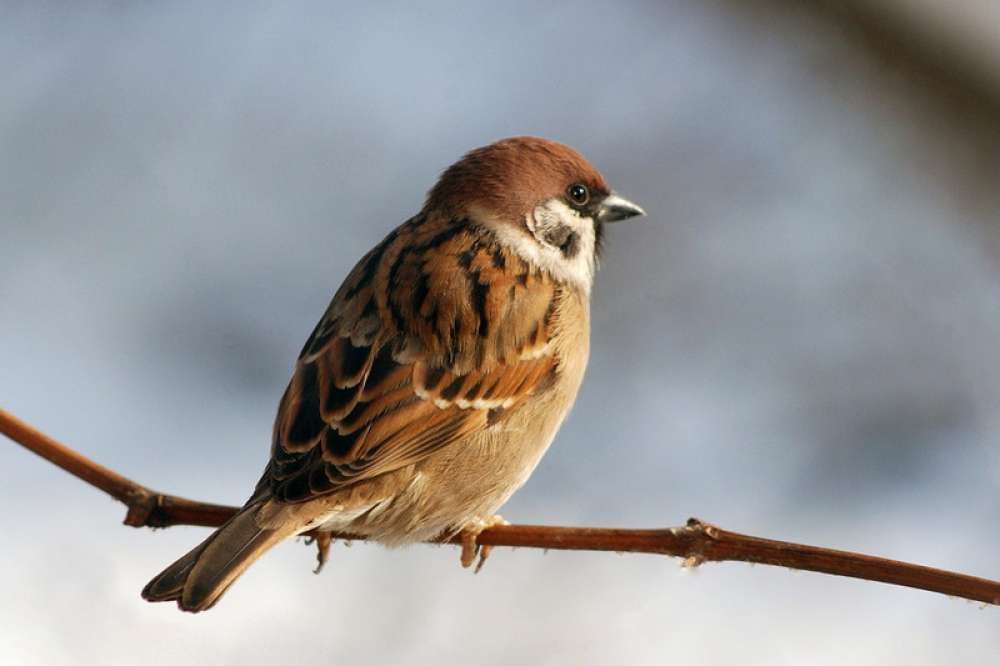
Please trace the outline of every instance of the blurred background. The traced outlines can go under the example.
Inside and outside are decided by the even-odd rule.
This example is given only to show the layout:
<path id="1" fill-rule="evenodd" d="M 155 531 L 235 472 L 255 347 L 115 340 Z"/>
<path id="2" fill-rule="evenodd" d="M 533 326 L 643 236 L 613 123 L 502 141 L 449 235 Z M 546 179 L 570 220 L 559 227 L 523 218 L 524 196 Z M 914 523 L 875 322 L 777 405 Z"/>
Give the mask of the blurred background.
<path id="1" fill-rule="evenodd" d="M 538 134 L 574 145 L 650 216 L 612 229 L 596 287 L 591 368 L 575 410 L 530 482 L 502 511 L 513 522 L 642 527 L 679 525 L 691 514 L 737 531 L 883 555 L 993 578 L 1000 577 L 1000 8 L 992 1 L 677 1 L 640 3 L 388 4 L 376 6 L 167 3 L 74 10 L 47 3 L 4 3 L 0 25 L 0 59 L 6 63 L 0 106 L 0 406 L 119 472 L 160 490 L 220 503 L 242 503 L 266 461 L 273 413 L 297 353 L 337 286 L 361 254 L 416 210 L 440 171 L 470 148 L 513 134 Z M 204 528 L 130 529 L 119 504 L 9 442 L 0 442 L 3 548 L 0 570 L 0 662 L 7 664 L 348 663 L 777 664 L 985 663 L 1000 653 L 998 609 L 903 588 L 734 563 L 683 571 L 677 561 L 649 556 L 499 550 L 479 577 L 460 569 L 455 548 L 337 546 L 323 575 L 313 576 L 314 550 L 289 541 L 258 562 L 213 612 L 194 617 L 138 598 L 145 581 L 206 534 Z"/>

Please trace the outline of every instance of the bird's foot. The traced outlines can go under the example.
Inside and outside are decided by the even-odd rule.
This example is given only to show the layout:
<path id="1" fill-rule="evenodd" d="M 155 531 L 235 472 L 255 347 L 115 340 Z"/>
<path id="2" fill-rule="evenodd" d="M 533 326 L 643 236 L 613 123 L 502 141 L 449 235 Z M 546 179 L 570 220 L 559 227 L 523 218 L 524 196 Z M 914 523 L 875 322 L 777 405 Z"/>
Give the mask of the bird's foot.
<path id="1" fill-rule="evenodd" d="M 492 550 L 492 545 L 480 545 L 477 541 L 478 535 L 483 531 L 492 527 L 511 524 L 499 515 L 495 515 L 488 519 L 480 519 L 464 527 L 460 533 L 462 549 L 461 556 L 461 564 L 464 568 L 468 568 L 478 559 L 474 572 L 478 574 L 483 567 Z"/>
<path id="2" fill-rule="evenodd" d="M 317 565 L 314 570 L 314 574 L 319 574 L 323 568 L 328 559 L 331 546 L 334 541 L 330 532 L 324 531 L 319 531 L 306 538 L 306 544 L 309 545 L 315 543 L 317 547 Z"/>

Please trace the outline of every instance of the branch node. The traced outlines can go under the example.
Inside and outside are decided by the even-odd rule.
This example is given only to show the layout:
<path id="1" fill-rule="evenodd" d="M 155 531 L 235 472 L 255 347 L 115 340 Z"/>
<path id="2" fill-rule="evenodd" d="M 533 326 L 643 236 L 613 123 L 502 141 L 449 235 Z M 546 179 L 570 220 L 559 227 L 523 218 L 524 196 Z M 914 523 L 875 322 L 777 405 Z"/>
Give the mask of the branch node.
<path id="1" fill-rule="evenodd" d="M 162 495 L 153 493 L 141 487 L 130 491 L 123 501 L 128 508 L 123 524 L 134 527 L 156 526 L 151 520 L 156 510 L 160 506 Z"/>
<path id="2" fill-rule="evenodd" d="M 684 559 L 681 564 L 682 568 L 687 569 L 694 569 L 698 567 L 703 564 L 706 560 L 702 555 L 698 554 L 699 555 L 692 555 Z"/>
<path id="3" fill-rule="evenodd" d="M 689 517 L 686 523 L 686 528 L 693 533 L 697 535 L 702 535 L 710 539 L 715 540 L 720 539 L 719 528 L 713 524 L 701 520 L 695 517 Z"/>

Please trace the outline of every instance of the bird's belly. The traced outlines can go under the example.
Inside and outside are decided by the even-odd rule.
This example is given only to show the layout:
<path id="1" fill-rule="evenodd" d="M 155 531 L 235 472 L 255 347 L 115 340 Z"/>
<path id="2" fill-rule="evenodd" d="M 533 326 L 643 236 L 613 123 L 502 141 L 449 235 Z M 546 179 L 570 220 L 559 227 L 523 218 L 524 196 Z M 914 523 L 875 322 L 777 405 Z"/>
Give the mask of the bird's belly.
<path id="1" fill-rule="evenodd" d="M 552 441 L 569 408 L 573 395 L 561 396 L 558 391 L 550 397 L 560 402 L 549 406 L 538 403 L 539 408 L 519 413 L 489 429 L 456 442 L 416 465 L 396 473 L 409 480 L 397 492 L 351 517 L 348 524 L 334 516 L 326 527 L 362 533 L 388 545 L 399 545 L 432 538 L 446 531 L 455 530 L 492 516 L 529 477 Z"/>

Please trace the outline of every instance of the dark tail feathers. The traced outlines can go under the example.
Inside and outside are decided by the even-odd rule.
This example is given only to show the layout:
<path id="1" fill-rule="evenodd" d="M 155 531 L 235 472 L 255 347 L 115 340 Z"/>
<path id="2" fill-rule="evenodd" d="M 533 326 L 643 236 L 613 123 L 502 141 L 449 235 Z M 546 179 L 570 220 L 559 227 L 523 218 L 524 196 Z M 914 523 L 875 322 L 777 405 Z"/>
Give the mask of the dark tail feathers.
<path id="1" fill-rule="evenodd" d="M 226 590 L 246 568 L 265 552 L 289 535 L 281 531 L 263 529 L 257 526 L 254 516 L 259 505 L 255 504 L 244 508 L 205 540 L 150 581 L 142 591 L 142 597 L 151 602 L 176 601 L 182 610 L 193 612 L 202 611 L 212 607 Z"/>

